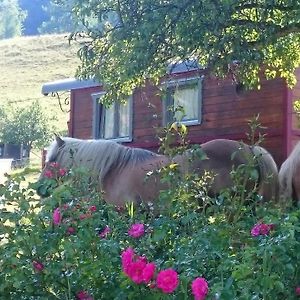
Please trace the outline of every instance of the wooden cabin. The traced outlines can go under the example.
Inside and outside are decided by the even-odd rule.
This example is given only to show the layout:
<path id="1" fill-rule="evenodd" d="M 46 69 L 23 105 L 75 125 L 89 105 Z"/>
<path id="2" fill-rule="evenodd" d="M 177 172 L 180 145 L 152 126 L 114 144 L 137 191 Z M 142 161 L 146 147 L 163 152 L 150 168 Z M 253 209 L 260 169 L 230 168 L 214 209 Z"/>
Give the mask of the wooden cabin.
<path id="1" fill-rule="evenodd" d="M 258 114 L 260 123 L 265 129 L 260 133 L 265 134 L 263 145 L 274 157 L 278 164 L 282 163 L 300 137 L 299 119 L 294 109 L 294 102 L 300 98 L 300 80 L 293 89 L 289 89 L 284 79 L 262 80 L 260 90 L 243 91 L 230 79 L 221 80 L 208 76 L 204 70 L 194 66 L 182 66 L 178 65 L 172 69 L 170 75 L 163 79 L 158 87 L 148 82 L 144 86 L 135 90 L 128 99 L 127 105 L 115 103 L 109 110 L 98 102 L 105 92 L 100 84 L 93 81 L 81 81 L 73 79 L 43 84 L 42 94 L 70 90 L 70 116 L 68 125 L 69 136 L 82 139 L 98 138 L 113 139 L 129 146 L 145 148 L 152 150 L 157 150 L 159 145 L 157 134 L 158 130 L 166 124 L 179 118 L 188 128 L 188 138 L 191 143 L 201 143 L 218 138 L 222 138 L 247 141 L 246 132 L 249 132 L 248 121 L 252 119 Z M 171 108 L 177 105 L 184 107 L 184 115 L 179 111 L 173 113 Z M 300 69 L 296 75 L 300 79 Z"/>

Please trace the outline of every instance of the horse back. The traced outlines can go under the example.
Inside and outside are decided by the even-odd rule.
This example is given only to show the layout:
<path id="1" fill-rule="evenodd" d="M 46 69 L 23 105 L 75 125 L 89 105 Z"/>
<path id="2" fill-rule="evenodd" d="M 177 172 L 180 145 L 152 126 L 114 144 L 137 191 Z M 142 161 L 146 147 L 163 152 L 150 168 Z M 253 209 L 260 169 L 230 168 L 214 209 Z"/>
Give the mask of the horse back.
<path id="1" fill-rule="evenodd" d="M 231 171 L 242 165 L 254 164 L 253 159 L 254 157 L 257 161 L 257 165 L 255 161 L 259 176 L 257 184 L 248 179 L 246 188 L 251 189 L 257 185 L 258 185 L 258 192 L 265 200 L 278 199 L 278 173 L 277 166 L 272 156 L 264 148 L 257 146 L 252 146 L 236 141 L 224 139 L 215 139 L 201 145 L 202 150 L 206 153 L 206 158 L 202 160 L 194 159 L 189 168 L 189 172 L 195 172 L 203 175 L 205 171 L 211 171 L 214 175 L 214 180 L 211 189 L 211 195 L 213 196 L 217 194 L 224 188 L 232 187 L 234 183 L 231 175 Z"/>

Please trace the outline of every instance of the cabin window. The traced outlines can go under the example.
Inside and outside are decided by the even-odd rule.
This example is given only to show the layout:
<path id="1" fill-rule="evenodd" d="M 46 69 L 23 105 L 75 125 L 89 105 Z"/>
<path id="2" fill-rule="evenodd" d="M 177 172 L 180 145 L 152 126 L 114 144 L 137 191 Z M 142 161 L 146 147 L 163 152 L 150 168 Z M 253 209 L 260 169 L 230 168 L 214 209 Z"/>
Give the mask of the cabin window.
<path id="1" fill-rule="evenodd" d="M 128 97 L 126 104 L 117 102 L 115 102 L 108 108 L 99 102 L 100 98 L 105 94 L 101 93 L 99 94 L 93 94 L 92 96 L 94 104 L 93 111 L 94 109 L 93 128 L 93 138 L 98 139 L 103 139 L 120 141 L 124 142 L 128 141 L 132 141 L 132 97 Z"/>
<path id="2" fill-rule="evenodd" d="M 202 97 L 202 78 L 189 78 L 187 79 L 183 79 L 166 82 L 166 97 L 163 103 L 164 113 L 164 126 L 175 121 L 179 121 L 186 125 L 193 125 L 201 123 Z"/>

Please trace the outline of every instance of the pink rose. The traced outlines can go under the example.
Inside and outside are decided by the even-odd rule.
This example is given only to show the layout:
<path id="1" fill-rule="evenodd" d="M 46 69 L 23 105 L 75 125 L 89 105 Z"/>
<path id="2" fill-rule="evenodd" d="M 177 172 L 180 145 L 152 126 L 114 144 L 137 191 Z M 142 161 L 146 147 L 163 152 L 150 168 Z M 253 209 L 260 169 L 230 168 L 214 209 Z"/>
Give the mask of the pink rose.
<path id="1" fill-rule="evenodd" d="M 66 175 L 67 172 L 66 169 L 61 168 L 61 170 L 60 168 L 58 173 L 60 177 L 61 175 L 61 177 Z"/>
<path id="2" fill-rule="evenodd" d="M 44 177 L 51 178 L 53 178 L 54 175 L 52 171 L 50 170 L 45 170 L 44 175 Z"/>
<path id="3" fill-rule="evenodd" d="M 197 277 L 192 283 L 192 287 L 191 285 L 192 291 L 193 296 L 194 294 L 194 299 L 197 300 L 204 300 L 208 292 L 208 285 L 207 281 L 203 278 Z"/>
<path id="4" fill-rule="evenodd" d="M 110 227 L 106 225 L 104 229 L 100 232 L 98 233 L 100 234 L 98 234 L 100 238 L 106 238 L 107 236 L 111 231 Z"/>
<path id="5" fill-rule="evenodd" d="M 57 169 L 59 166 L 60 165 L 56 162 L 52 162 L 48 165 L 50 165 L 50 167 Z"/>
<path id="6" fill-rule="evenodd" d="M 93 212 L 97 211 L 97 207 L 94 205 L 93 205 L 89 207 L 89 209 L 92 213 Z"/>
<path id="7" fill-rule="evenodd" d="M 56 208 L 53 213 L 53 221 L 54 225 L 60 225 L 62 218 L 60 211 L 60 209 L 58 208 Z"/>
<path id="8" fill-rule="evenodd" d="M 146 263 L 144 259 L 140 257 L 135 261 L 133 261 L 128 265 L 126 274 L 131 280 L 137 284 L 139 284 L 143 282 L 143 271 L 146 265 Z"/>
<path id="9" fill-rule="evenodd" d="M 298 296 L 300 296 L 300 286 L 297 286 L 295 290 L 295 294 Z"/>
<path id="10" fill-rule="evenodd" d="M 83 220 L 88 218 L 91 217 L 91 213 L 89 212 L 85 214 L 80 214 L 79 217 L 80 220 Z"/>
<path id="11" fill-rule="evenodd" d="M 76 298 L 79 300 L 93 300 L 93 297 L 89 295 L 86 291 L 80 291 L 76 293 Z"/>
<path id="12" fill-rule="evenodd" d="M 164 292 L 162 293 L 172 293 L 177 287 L 179 283 L 179 280 L 178 275 L 176 271 L 172 269 L 165 269 L 167 270 L 160 271 L 157 276 L 156 281 L 156 286 Z"/>
<path id="13" fill-rule="evenodd" d="M 125 274 L 134 282 L 137 284 L 145 283 L 147 284 L 150 282 L 154 275 L 156 267 L 154 263 L 148 263 L 146 257 L 140 256 L 136 256 L 133 249 L 131 248 L 127 248 L 127 249 L 123 251 L 121 255 L 122 265 L 122 269 Z"/>
<path id="14" fill-rule="evenodd" d="M 145 224 L 140 223 L 136 223 L 135 225 L 134 223 L 128 231 L 129 236 L 136 238 L 138 238 L 145 234 L 144 225 Z"/>
<path id="15" fill-rule="evenodd" d="M 150 282 L 154 275 L 156 267 L 154 263 L 147 263 L 144 268 L 142 274 L 142 278 L 144 283 L 145 282 L 147 285 Z"/>
<path id="16" fill-rule="evenodd" d="M 35 271 L 39 272 L 43 271 L 44 267 L 43 263 L 37 261 L 33 261 L 32 263 L 35 270 Z"/>
<path id="17" fill-rule="evenodd" d="M 123 251 L 121 255 L 122 267 L 124 273 L 126 274 L 127 272 L 128 266 L 132 263 L 134 255 L 134 250 L 131 248 L 127 248 L 127 249 Z"/>
<path id="18" fill-rule="evenodd" d="M 261 235 L 268 235 L 271 230 L 274 229 L 274 224 L 272 224 L 258 223 L 254 225 L 254 226 L 251 230 L 251 235 L 255 237 Z"/>

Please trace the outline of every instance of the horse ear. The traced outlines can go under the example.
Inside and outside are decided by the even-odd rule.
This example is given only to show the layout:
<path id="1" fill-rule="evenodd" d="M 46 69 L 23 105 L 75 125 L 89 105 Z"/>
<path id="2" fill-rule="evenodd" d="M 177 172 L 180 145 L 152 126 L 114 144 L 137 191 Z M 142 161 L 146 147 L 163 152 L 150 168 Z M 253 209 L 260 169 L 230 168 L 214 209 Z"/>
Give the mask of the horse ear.
<path id="1" fill-rule="evenodd" d="M 59 136 L 55 134 L 55 138 L 58 146 L 60 148 L 64 146 L 65 145 L 65 141 Z"/>

